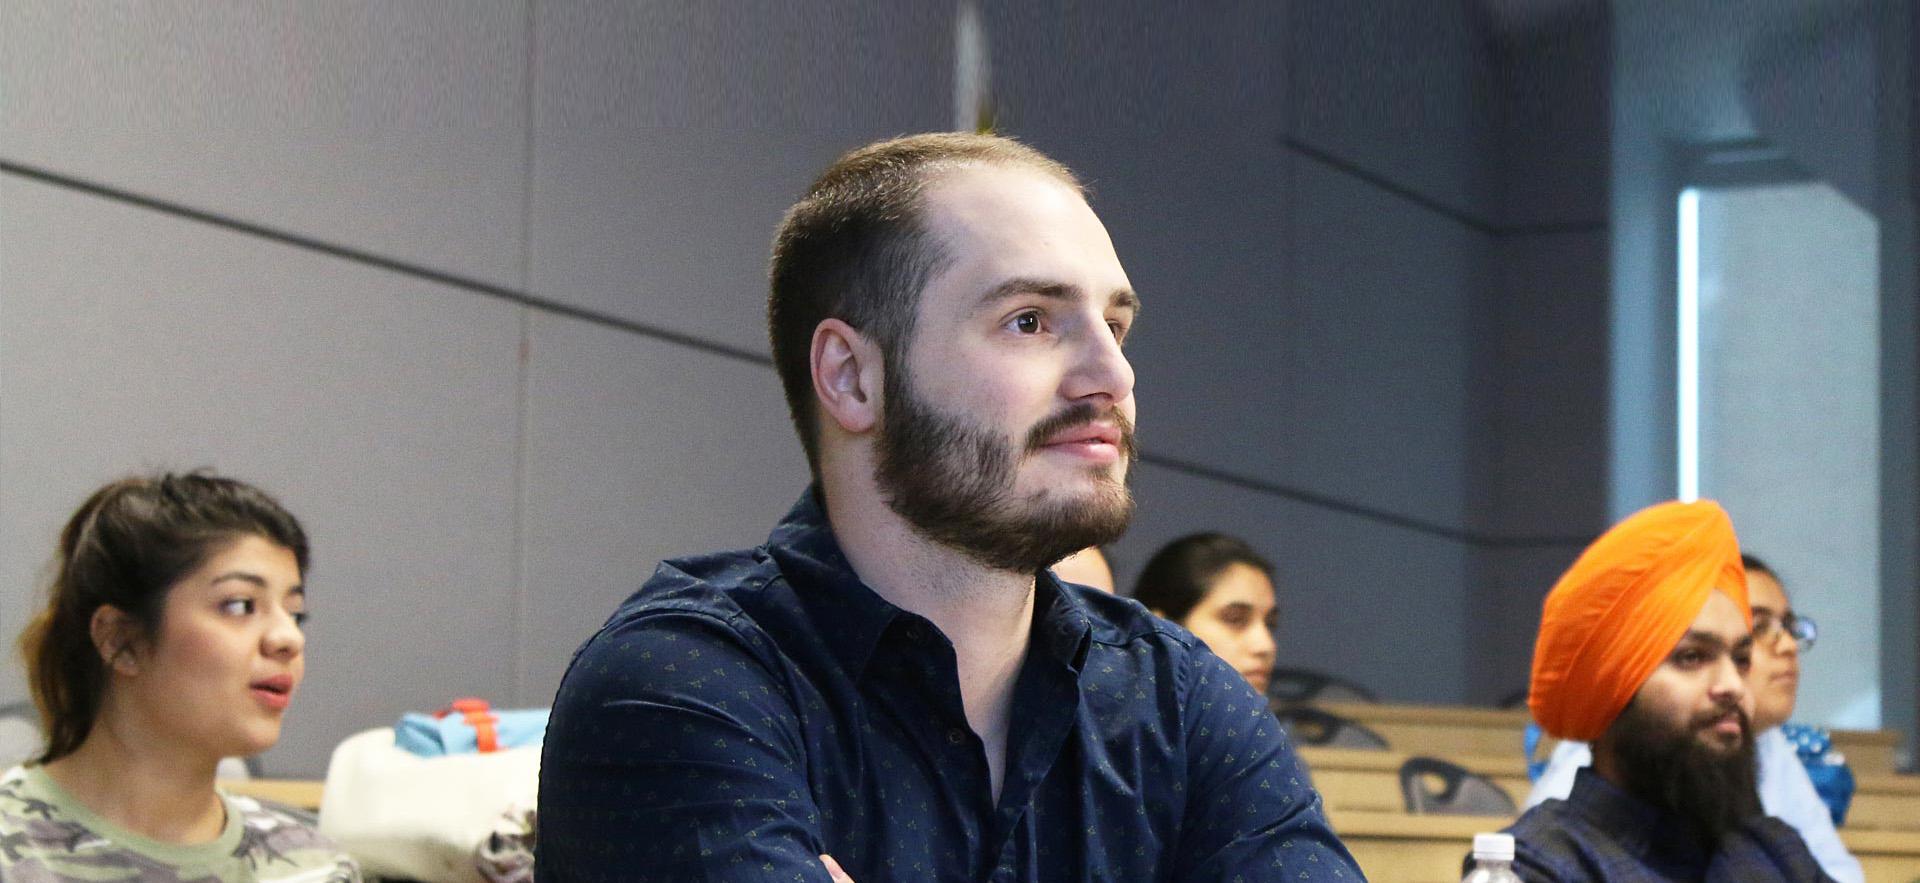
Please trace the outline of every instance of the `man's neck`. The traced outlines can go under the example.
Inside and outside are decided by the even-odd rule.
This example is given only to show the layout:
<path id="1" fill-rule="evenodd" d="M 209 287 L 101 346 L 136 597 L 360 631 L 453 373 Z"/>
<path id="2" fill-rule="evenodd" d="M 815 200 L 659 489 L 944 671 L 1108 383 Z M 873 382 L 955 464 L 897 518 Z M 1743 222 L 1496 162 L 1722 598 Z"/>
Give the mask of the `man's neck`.
<path id="1" fill-rule="evenodd" d="M 996 802 L 1003 777 L 1013 689 L 1027 652 L 1035 602 L 1034 576 L 988 568 L 960 551 L 927 540 L 888 507 L 875 487 L 854 485 L 825 492 L 825 508 L 836 539 L 858 577 L 886 601 L 930 620 L 953 643 L 962 699 L 969 724 L 985 747 Z"/>

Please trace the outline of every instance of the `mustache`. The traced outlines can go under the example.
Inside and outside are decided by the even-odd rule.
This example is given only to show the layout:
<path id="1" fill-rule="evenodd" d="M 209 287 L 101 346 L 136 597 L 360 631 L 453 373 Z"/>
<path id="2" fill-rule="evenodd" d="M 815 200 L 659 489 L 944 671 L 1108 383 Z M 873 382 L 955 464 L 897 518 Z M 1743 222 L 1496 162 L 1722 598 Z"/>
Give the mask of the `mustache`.
<path id="1" fill-rule="evenodd" d="M 1751 735 L 1751 722 L 1746 712 L 1737 705 L 1725 705 L 1712 711 L 1694 715 L 1689 722 L 1689 728 L 1692 732 L 1708 729 L 1716 724 L 1730 713 L 1737 717 L 1743 734 Z"/>
<path id="2" fill-rule="evenodd" d="M 1120 435 L 1119 448 L 1124 459 L 1129 463 L 1137 459 L 1137 449 L 1133 424 L 1123 412 L 1116 408 L 1103 409 L 1088 403 L 1079 403 L 1068 407 L 1059 413 L 1043 419 L 1032 428 L 1028 434 L 1025 447 L 1027 453 L 1038 451 L 1047 444 L 1048 440 L 1062 431 L 1093 423 L 1105 416 L 1115 423 Z"/>

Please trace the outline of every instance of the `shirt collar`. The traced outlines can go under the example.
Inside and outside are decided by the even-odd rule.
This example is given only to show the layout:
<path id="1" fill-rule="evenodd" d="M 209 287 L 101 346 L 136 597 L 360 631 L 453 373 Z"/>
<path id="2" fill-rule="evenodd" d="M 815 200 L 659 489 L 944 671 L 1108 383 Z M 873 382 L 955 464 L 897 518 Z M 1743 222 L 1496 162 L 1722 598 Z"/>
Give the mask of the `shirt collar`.
<path id="1" fill-rule="evenodd" d="M 827 627 L 821 631 L 841 667 L 856 677 L 862 674 L 879 640 L 897 617 L 912 615 L 885 600 L 860 580 L 838 543 L 821 504 L 818 487 L 809 487 L 768 537 L 766 548 L 816 623 Z"/>
<path id="2" fill-rule="evenodd" d="M 1076 591 L 1066 586 L 1048 568 L 1036 575 L 1035 619 L 1034 628 L 1040 633 L 1037 637 L 1055 659 L 1076 673 L 1081 670 L 1087 654 L 1091 636 L 1091 618 L 1087 607 Z"/>
<path id="3" fill-rule="evenodd" d="M 924 619 L 885 600 L 860 580 L 840 547 L 828 521 L 816 486 L 809 488 L 768 536 L 767 549 L 807 606 L 816 623 L 832 623 L 831 649 L 844 669 L 856 676 L 862 674 L 882 636 L 898 617 L 933 626 Z M 1091 618 L 1084 602 L 1046 569 L 1036 575 L 1034 644 L 1045 647 L 1050 656 L 1076 673 L 1083 666 L 1091 636 Z"/>

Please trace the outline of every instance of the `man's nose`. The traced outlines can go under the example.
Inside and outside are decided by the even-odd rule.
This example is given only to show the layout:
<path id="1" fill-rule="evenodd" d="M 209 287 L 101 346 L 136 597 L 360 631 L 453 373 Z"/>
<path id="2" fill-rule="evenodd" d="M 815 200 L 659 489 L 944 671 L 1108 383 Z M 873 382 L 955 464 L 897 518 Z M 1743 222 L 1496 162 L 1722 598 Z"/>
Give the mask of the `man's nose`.
<path id="1" fill-rule="evenodd" d="M 1136 376 L 1120 344 L 1102 319 L 1090 324 L 1077 355 L 1077 362 L 1069 378 L 1066 396 L 1076 400 L 1092 396 L 1103 396 L 1116 403 L 1130 398 Z"/>

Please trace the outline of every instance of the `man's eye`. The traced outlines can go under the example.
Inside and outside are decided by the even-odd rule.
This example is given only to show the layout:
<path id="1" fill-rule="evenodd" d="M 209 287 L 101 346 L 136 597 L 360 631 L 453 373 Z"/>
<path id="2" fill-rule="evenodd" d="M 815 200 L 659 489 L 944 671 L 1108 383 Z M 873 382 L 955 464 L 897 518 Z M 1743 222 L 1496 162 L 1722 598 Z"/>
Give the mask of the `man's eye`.
<path id="1" fill-rule="evenodd" d="M 251 615 L 255 609 L 255 602 L 251 599 L 239 598 L 225 600 L 220 606 L 221 612 L 230 615 Z"/>
<path id="2" fill-rule="evenodd" d="M 1114 338 L 1118 341 L 1124 341 L 1127 335 L 1128 329 L 1125 324 L 1118 322 L 1109 322 L 1107 325 Z"/>
<path id="3" fill-rule="evenodd" d="M 1012 327 L 1021 334 L 1033 334 L 1038 333 L 1041 327 L 1041 320 L 1039 314 L 1034 312 L 1026 312 L 1018 315 L 1012 321 Z"/>

